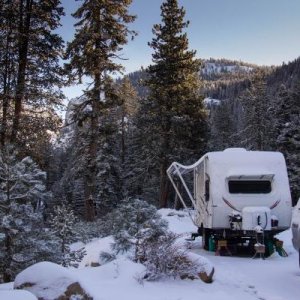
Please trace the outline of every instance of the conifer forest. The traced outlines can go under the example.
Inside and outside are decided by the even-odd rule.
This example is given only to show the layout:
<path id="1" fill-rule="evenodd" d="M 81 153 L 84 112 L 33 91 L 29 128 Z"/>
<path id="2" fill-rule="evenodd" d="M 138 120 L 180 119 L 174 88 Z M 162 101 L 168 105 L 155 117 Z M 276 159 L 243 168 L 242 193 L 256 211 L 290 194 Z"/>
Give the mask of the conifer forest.
<path id="1" fill-rule="evenodd" d="M 169 180 L 166 171 L 172 162 L 177 161 L 185 165 L 192 164 L 207 152 L 222 151 L 227 148 L 244 148 L 248 150 L 279 151 L 285 155 L 293 204 L 300 198 L 300 58 L 278 66 L 262 66 L 237 60 L 221 59 L 201 59 L 201 49 L 192 49 L 186 29 L 190 26 L 185 9 L 177 0 L 163 0 L 160 10 L 160 22 L 152 25 L 152 39 L 147 42 L 152 54 L 152 64 L 127 74 L 120 53 L 126 57 L 125 46 L 139 35 L 134 23 L 139 16 L 130 13 L 130 5 L 136 0 L 81 0 L 73 14 L 75 33 L 72 39 L 67 41 L 58 33 L 65 11 L 61 0 L 0 0 L 0 282 L 11 282 L 20 271 L 37 262 L 48 261 L 67 267 L 77 265 L 85 254 L 83 247 L 74 251 L 70 245 L 79 240 L 88 241 L 95 237 L 113 235 L 115 253 L 135 249 L 134 261 L 139 261 L 145 248 L 164 232 L 167 225 L 155 214 L 158 208 L 182 208 Z M 153 216 L 147 237 L 138 225 L 132 229 L 132 223 L 138 211 L 143 213 L 141 219 Z M 77 85 L 88 82 L 79 97 L 67 100 L 63 88 Z M 105 259 L 112 259 L 111 253 L 102 253 Z M 173 236 L 166 236 L 165 241 L 172 241 Z"/>

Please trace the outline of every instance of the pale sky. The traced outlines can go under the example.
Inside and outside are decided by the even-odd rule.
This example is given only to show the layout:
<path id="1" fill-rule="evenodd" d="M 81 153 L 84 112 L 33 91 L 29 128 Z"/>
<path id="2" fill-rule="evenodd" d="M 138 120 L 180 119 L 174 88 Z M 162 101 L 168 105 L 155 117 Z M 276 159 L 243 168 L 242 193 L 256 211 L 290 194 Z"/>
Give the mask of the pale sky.
<path id="1" fill-rule="evenodd" d="M 179 0 L 179 4 L 186 8 L 186 20 L 191 21 L 187 31 L 191 49 L 197 50 L 197 58 L 224 58 L 244 61 L 261 65 L 277 65 L 294 60 L 300 55 L 300 0 Z M 152 31 L 153 24 L 160 22 L 160 6 L 163 0 L 134 0 L 129 11 L 137 15 L 137 19 L 130 27 L 138 32 L 138 36 L 123 49 L 122 56 L 129 59 L 122 62 L 125 67 L 127 73 L 137 70 L 142 66 L 147 67 L 151 62 L 151 50 L 147 44 L 153 38 Z M 62 0 L 67 15 L 62 20 L 63 27 L 59 30 L 64 39 L 71 40 L 74 32 L 73 26 L 74 20 L 70 15 L 82 1 Z M 65 90 L 67 98 L 72 98 L 81 94 L 81 87 L 77 86 Z"/>

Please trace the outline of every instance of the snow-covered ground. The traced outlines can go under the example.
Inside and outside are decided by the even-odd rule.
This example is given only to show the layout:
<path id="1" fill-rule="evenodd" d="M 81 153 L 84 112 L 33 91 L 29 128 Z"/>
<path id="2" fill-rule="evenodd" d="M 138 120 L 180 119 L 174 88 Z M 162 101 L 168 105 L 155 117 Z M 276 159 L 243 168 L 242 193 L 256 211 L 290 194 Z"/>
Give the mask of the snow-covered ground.
<path id="1" fill-rule="evenodd" d="M 291 243 L 291 232 L 287 231 L 279 235 L 279 239 L 284 241 L 284 247 L 289 256 L 285 258 L 281 257 L 276 253 L 267 259 L 252 259 L 248 257 L 232 257 L 216 256 L 211 252 L 204 251 L 201 247 L 201 237 L 188 244 L 192 253 L 206 257 L 214 265 L 215 269 L 214 282 L 210 284 L 206 284 L 199 280 L 164 279 L 158 282 L 146 282 L 140 283 L 138 279 L 144 271 L 144 267 L 131 261 L 125 256 L 121 256 L 116 260 L 99 267 L 90 267 L 91 262 L 97 262 L 100 251 L 107 251 L 112 240 L 111 238 L 95 240 L 86 246 L 87 254 L 79 269 L 69 269 L 70 273 L 77 279 L 85 290 L 96 300 L 117 300 L 121 299 L 128 300 L 197 300 L 201 299 L 218 300 L 249 300 L 253 299 L 266 300 L 300 300 L 300 270 L 298 266 L 298 255 L 294 250 Z M 178 212 L 168 209 L 160 210 L 161 215 L 168 220 L 170 230 L 181 235 L 182 241 L 190 237 L 190 233 L 197 231 L 186 212 Z M 0 285 L 0 300 L 7 300 L 20 299 L 16 297 L 9 298 L 6 289 L 11 289 L 12 285 Z"/>

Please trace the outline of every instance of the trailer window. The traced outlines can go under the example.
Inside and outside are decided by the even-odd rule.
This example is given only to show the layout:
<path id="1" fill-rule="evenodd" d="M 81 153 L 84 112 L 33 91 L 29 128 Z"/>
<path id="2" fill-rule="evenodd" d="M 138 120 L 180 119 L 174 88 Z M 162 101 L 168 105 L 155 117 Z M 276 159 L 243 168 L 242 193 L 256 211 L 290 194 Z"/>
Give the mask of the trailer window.
<path id="1" fill-rule="evenodd" d="M 229 192 L 235 194 L 240 194 L 238 193 L 247 194 L 266 194 L 271 192 L 271 182 L 267 180 L 232 180 L 228 181 L 229 188 Z"/>

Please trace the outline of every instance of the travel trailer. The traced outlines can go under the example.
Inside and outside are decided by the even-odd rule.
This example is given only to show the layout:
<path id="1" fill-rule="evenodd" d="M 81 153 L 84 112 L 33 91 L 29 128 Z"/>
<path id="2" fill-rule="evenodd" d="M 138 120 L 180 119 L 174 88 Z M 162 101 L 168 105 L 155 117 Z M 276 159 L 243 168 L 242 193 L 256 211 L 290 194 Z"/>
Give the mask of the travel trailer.
<path id="1" fill-rule="evenodd" d="M 254 248 L 257 243 L 258 235 L 260 238 L 260 242 L 266 244 L 274 241 L 274 235 L 289 228 L 291 223 L 292 205 L 288 178 L 285 160 L 282 154 L 278 152 L 248 151 L 242 148 L 230 148 L 223 151 L 206 153 L 201 159 L 191 166 L 185 166 L 176 162 L 172 163 L 167 172 L 175 190 L 184 207 L 188 208 L 187 202 L 191 202 L 194 209 L 193 222 L 198 228 L 198 234 L 202 236 L 204 249 L 209 249 L 212 240 L 219 240 L 226 241 L 226 245 L 234 245 L 243 244 Z M 189 187 L 187 176 L 188 172 L 193 178 L 193 192 Z M 183 185 L 181 189 L 178 184 Z"/>

